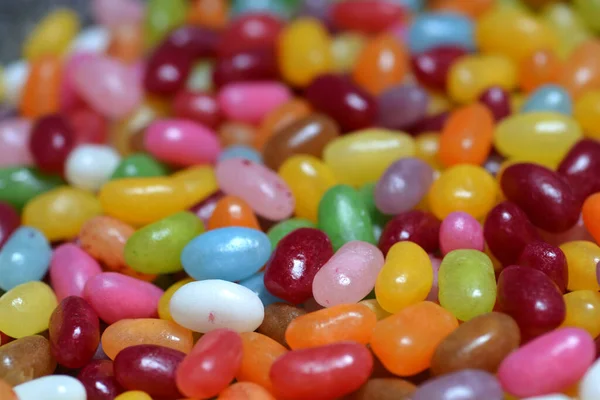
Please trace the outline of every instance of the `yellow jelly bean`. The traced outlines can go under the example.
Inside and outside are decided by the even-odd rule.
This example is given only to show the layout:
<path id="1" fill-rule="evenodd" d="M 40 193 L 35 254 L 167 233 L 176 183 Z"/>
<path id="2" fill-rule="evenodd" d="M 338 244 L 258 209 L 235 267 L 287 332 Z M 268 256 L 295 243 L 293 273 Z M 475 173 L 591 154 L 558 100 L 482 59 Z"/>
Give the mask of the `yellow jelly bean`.
<path id="1" fill-rule="evenodd" d="M 439 93 L 433 91 L 429 93 L 429 102 L 427 110 L 427 115 L 434 115 L 448 110 L 452 108 L 452 104 L 450 100 L 445 96 Z"/>
<path id="2" fill-rule="evenodd" d="M 213 167 L 207 166 L 195 166 L 179 171 L 171 176 L 171 178 L 184 184 L 187 196 L 186 209 L 200 202 L 218 190 L 218 186 Z"/>
<path id="3" fill-rule="evenodd" d="M 279 40 L 279 51 L 278 60 L 281 73 L 284 79 L 294 86 L 304 86 L 309 84 L 314 78 L 331 70 L 333 65 L 331 50 L 330 39 L 326 29 L 317 19 L 311 18 L 300 18 L 286 26 L 280 35 Z"/>
<path id="4" fill-rule="evenodd" d="M 160 318 L 166 320 L 173 321 L 170 311 L 169 304 L 172 297 L 177 290 L 186 284 L 194 281 L 194 278 L 185 278 L 175 283 L 168 288 L 161 297 L 159 301 L 158 308 L 158 314 Z"/>
<path id="5" fill-rule="evenodd" d="M 37 281 L 32 281 L 17 286 L 10 290 L 0 297 L 0 331 L 13 338 L 20 338 L 42 332 L 48 329 L 50 316 L 58 304 L 55 294 L 47 284 Z"/>
<path id="6" fill-rule="evenodd" d="M 548 26 L 555 34 L 558 40 L 557 53 L 560 57 L 565 58 L 581 43 L 591 38 L 591 35 L 581 17 L 575 11 L 572 7 L 567 4 L 559 2 L 554 2 L 543 8 L 541 16 Z M 585 2 L 589 0 L 582 0 Z"/>
<path id="7" fill-rule="evenodd" d="M 23 49 L 23 54 L 26 59 L 33 60 L 42 56 L 51 55 L 61 55 L 66 51 L 78 32 L 80 27 L 80 22 L 78 16 L 74 11 L 67 9 L 58 9 L 48 15 L 38 23 L 26 40 Z"/>
<path id="8" fill-rule="evenodd" d="M 477 219 L 484 217 L 491 209 L 495 204 L 498 188 L 498 186 L 491 174 L 479 166 L 462 164 L 454 166 L 443 171 L 440 176 L 433 184 L 428 195 L 428 199 L 431 210 L 436 217 L 442 220 L 449 214 L 456 211 L 462 211 L 468 213 Z"/>
<path id="9" fill-rule="evenodd" d="M 574 111 L 574 117 L 580 125 L 585 136 L 600 140 L 600 91 L 587 91 L 575 102 Z"/>
<path id="10" fill-rule="evenodd" d="M 415 156 L 425 161 L 435 169 L 441 169 L 441 164 L 438 158 L 440 134 L 436 132 L 427 132 L 419 135 L 415 138 L 415 142 L 416 148 Z"/>
<path id="11" fill-rule="evenodd" d="M 552 165 L 559 161 L 582 136 L 581 129 L 574 119 L 561 113 L 549 112 L 531 112 L 510 116 L 501 121 L 496 127 L 494 137 L 494 144 L 499 153 L 507 157 L 522 161 L 537 162 L 544 165 Z"/>
<path id="12" fill-rule="evenodd" d="M 448 80 L 448 91 L 451 98 L 455 101 L 461 103 L 469 103 L 477 100 L 483 91 L 492 86 L 499 86 L 511 92 L 517 85 L 518 81 L 517 68 L 515 63 L 505 56 L 499 55 L 479 55 L 469 55 L 461 58 L 454 63 L 449 71 Z"/>
<path id="13" fill-rule="evenodd" d="M 574 7 L 579 15 L 585 22 L 587 26 L 597 33 L 600 33 L 600 1 L 596 0 L 574 0 Z"/>
<path id="14" fill-rule="evenodd" d="M 99 197 L 104 213 L 130 224 L 140 226 L 162 219 L 176 212 L 185 210 L 189 201 L 188 193 L 184 182 L 171 178 L 154 177 L 150 178 L 127 178 L 110 181 L 103 186 L 99 193 Z"/>
<path id="15" fill-rule="evenodd" d="M 582 290 L 588 290 L 599 291 L 600 287 L 597 281 L 596 274 L 596 266 L 600 260 L 600 247 L 595 243 L 587 241 L 570 241 L 559 246 L 566 256 L 568 267 L 568 284 L 567 288 L 569 291 Z"/>
<path id="16" fill-rule="evenodd" d="M 38 195 L 29 201 L 25 206 L 22 216 L 23 224 L 38 228 L 51 241 L 68 240 L 76 237 L 84 223 L 89 219 L 102 213 L 102 208 L 99 200 L 89 191 L 71 187 L 63 186 Z"/>
<path id="17" fill-rule="evenodd" d="M 380 306 L 385 310 L 391 313 L 395 313 L 410 305 L 425 300 L 433 284 L 433 271 L 429 255 L 418 245 L 409 241 L 403 241 L 395 244 L 391 247 L 386 257 L 385 263 L 378 275 L 375 286 L 376 299 Z"/>
<path id="18" fill-rule="evenodd" d="M 306 155 L 296 155 L 287 159 L 280 167 L 278 173 L 289 186 L 296 201 L 295 210 L 295 215 L 301 218 L 305 218 L 315 222 L 317 221 L 318 208 L 320 200 L 326 191 L 331 187 L 337 184 L 334 174 L 329 166 L 314 156 Z"/>
<path id="19" fill-rule="evenodd" d="M 587 330 L 594 339 L 600 334 L 600 293 L 590 290 L 578 290 L 563 295 L 566 307 L 566 317 L 562 325 L 581 328 Z"/>
<path id="20" fill-rule="evenodd" d="M 367 42 L 366 37 L 358 33 L 348 32 L 336 36 L 331 43 L 331 49 L 333 68 L 334 71 L 340 73 L 347 73 L 352 71 L 358 57 Z"/>
<path id="21" fill-rule="evenodd" d="M 150 396 L 146 393 L 142 391 L 128 391 L 119 395 L 114 399 L 117 400 L 152 400 L 152 397 Z"/>
<path id="22" fill-rule="evenodd" d="M 366 299 L 368 300 L 363 300 L 359 302 L 359 303 L 364 305 L 368 307 L 369 309 L 375 313 L 377 320 L 381 320 L 388 317 L 392 315 L 391 313 L 383 309 L 376 299 Z"/>
<path id="23" fill-rule="evenodd" d="M 389 165 L 401 158 L 413 156 L 416 148 L 413 137 L 403 132 L 376 128 L 371 128 L 344 135 L 328 143 L 324 151 L 324 160 L 331 168 L 339 183 L 351 185 L 358 187 L 364 184 L 377 181 Z"/>

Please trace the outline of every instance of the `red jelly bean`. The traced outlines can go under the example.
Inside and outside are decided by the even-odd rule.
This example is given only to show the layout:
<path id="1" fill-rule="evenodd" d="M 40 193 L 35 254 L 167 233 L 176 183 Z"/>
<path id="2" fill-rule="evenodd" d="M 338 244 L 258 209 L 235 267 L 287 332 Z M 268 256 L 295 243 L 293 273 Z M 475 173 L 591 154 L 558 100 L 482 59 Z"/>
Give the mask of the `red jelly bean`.
<path id="1" fill-rule="evenodd" d="M 117 381 L 121 386 L 127 390 L 138 390 L 143 391 L 153 397 L 163 398 L 182 398 L 176 384 L 176 371 L 179 365 L 185 357 L 185 353 L 166 347 L 155 345 L 136 345 L 121 350 L 114 359 L 114 373 Z"/>
<path id="2" fill-rule="evenodd" d="M 518 266 L 530 267 L 540 271 L 547 275 L 558 287 L 563 294 L 568 286 L 568 276 L 567 261 L 563 251 L 559 248 L 550 244 L 540 241 L 535 241 L 526 245 L 521 254 L 517 262 Z"/>
<path id="3" fill-rule="evenodd" d="M 150 93 L 158 95 L 170 95 L 174 94 L 185 86 L 189 74 L 192 68 L 193 60 L 189 53 L 168 44 L 164 44 L 155 50 L 148 61 L 145 71 L 144 80 L 144 87 Z"/>
<path id="4" fill-rule="evenodd" d="M 355 85 L 347 79 L 336 75 L 327 74 L 318 77 L 308 87 L 305 92 L 306 99 L 310 102 L 315 109 L 328 115 L 339 123 L 342 129 L 347 132 L 361 129 L 373 125 L 378 115 L 377 104 L 374 98 L 367 92 Z"/>
<path id="5" fill-rule="evenodd" d="M 231 383 L 242 362 L 243 344 L 241 337 L 237 332 L 227 329 L 218 329 L 205 334 L 195 345 L 191 352 L 181 363 L 177 370 L 176 377 L 177 386 L 185 396 L 199 398 L 208 398 L 215 397 Z"/>
<path id="6" fill-rule="evenodd" d="M 516 204 L 506 201 L 495 206 L 487 215 L 484 225 L 484 236 L 487 244 L 493 255 L 505 266 L 515 263 L 525 247 L 529 243 L 540 240 L 539 234 L 526 215 Z"/>
<path id="7" fill-rule="evenodd" d="M 217 60 L 213 74 L 213 81 L 216 86 L 220 87 L 229 83 L 241 81 L 252 81 L 275 80 L 278 78 L 278 67 L 276 58 L 273 49 L 268 48 L 264 49 L 256 49 L 243 51 L 230 56 L 220 58 Z"/>
<path id="8" fill-rule="evenodd" d="M 422 119 L 412 126 L 407 128 L 407 132 L 416 135 L 420 133 L 431 132 L 440 132 L 443 128 L 450 115 L 450 111 L 445 111 L 438 114 L 427 116 Z"/>
<path id="9" fill-rule="evenodd" d="M 214 129 L 218 127 L 222 119 L 222 115 L 216 97 L 212 94 L 201 92 L 196 92 L 184 89 L 177 93 L 173 101 L 173 115 L 177 118 L 192 120 Z"/>
<path id="10" fill-rule="evenodd" d="M 566 231 L 577 223 L 580 212 L 581 204 L 576 198 L 570 185 L 566 182 L 555 172 L 545 167 L 530 163 L 518 163 L 510 166 L 503 171 L 501 179 L 501 187 L 506 198 L 519 206 L 525 213 L 534 225 L 549 232 L 557 233 Z"/>
<path id="11" fill-rule="evenodd" d="M 215 55 L 219 41 L 219 34 L 215 31 L 195 26 L 185 26 L 177 29 L 172 32 L 161 46 L 165 46 L 177 49 L 188 55 L 191 59 L 195 60 L 200 58 L 211 57 Z"/>
<path id="12" fill-rule="evenodd" d="M 416 54 L 411 59 L 411 65 L 413 73 L 418 81 L 423 85 L 435 90 L 446 91 L 447 78 L 450 68 L 457 59 L 467 54 L 465 49 L 457 47 L 438 47 Z"/>
<path id="13" fill-rule="evenodd" d="M 583 139 L 574 145 L 561 162 L 556 171 L 567 180 L 570 184 L 579 201 L 583 202 L 585 198 L 592 194 L 600 191 L 600 143 L 592 139 Z"/>
<path id="14" fill-rule="evenodd" d="M 507 314 L 514 318 L 521 330 L 523 338 L 530 339 L 552 330 L 561 325 L 566 315 L 566 308 L 562 294 L 554 282 L 542 272 L 535 269 L 516 265 L 505 268 L 501 273 L 498 279 L 497 306 L 498 310 Z"/>
<path id="15" fill-rule="evenodd" d="M 353 342 L 343 342 L 325 346 L 292 351 L 285 354 L 274 362 L 270 371 L 270 378 L 277 398 L 293 400 L 321 400 L 336 399 L 353 392 L 365 383 L 370 376 L 373 366 L 373 359 L 369 350 L 363 345 Z"/>
<path id="16" fill-rule="evenodd" d="M 208 222 L 214 211 L 216 207 L 218 201 L 226 195 L 220 190 L 215 192 L 199 203 L 193 206 L 190 210 L 194 214 L 204 222 L 204 226 L 208 226 Z"/>
<path id="17" fill-rule="evenodd" d="M 46 116 L 37 120 L 32 130 L 29 145 L 30 150 L 36 164 L 42 171 L 50 173 L 62 173 L 65 161 L 75 144 L 74 132 L 69 124 L 61 115 L 55 114 Z"/>
<path id="18" fill-rule="evenodd" d="M 378 246 L 381 251 L 386 255 L 390 248 L 396 243 L 402 241 L 411 241 L 419 245 L 428 253 L 433 253 L 439 249 L 439 234 L 441 223 L 437 218 L 430 213 L 417 210 L 412 210 L 398 215 L 387 223 L 381 235 Z"/>
<path id="19" fill-rule="evenodd" d="M 49 326 L 49 339 L 52 353 L 58 363 L 68 368 L 80 368 L 87 364 L 93 357 L 100 341 L 100 332 L 99 319 L 89 303 L 82 298 L 77 296 L 69 296 L 61 301 L 50 317 Z"/>
<path id="20" fill-rule="evenodd" d="M 497 86 L 493 86 L 484 91 L 479 98 L 479 102 L 488 107 L 492 114 L 496 122 L 506 117 L 511 114 L 510 98 L 507 91 L 501 87 Z"/>
<path id="21" fill-rule="evenodd" d="M 282 21 L 274 16 L 262 13 L 250 13 L 237 18 L 222 35 L 219 45 L 218 50 L 219 57 L 230 56 L 245 51 L 259 49 L 273 49 L 280 32 L 285 24 Z"/>
<path id="22" fill-rule="evenodd" d="M 279 242 L 266 266 L 264 280 L 265 286 L 270 293 L 294 304 L 299 304 L 312 297 L 312 285 L 315 275 L 320 269 L 333 255 L 333 248 L 331 242 L 325 233 L 317 229 L 311 228 L 300 228 L 287 235 Z"/>
<path id="23" fill-rule="evenodd" d="M 75 109 L 66 115 L 75 135 L 75 140 L 76 146 L 82 144 L 104 144 L 106 141 L 108 130 L 106 118 L 90 108 L 86 106 Z"/>
<path id="24" fill-rule="evenodd" d="M 20 217 L 16 210 L 9 204 L 0 200 L 0 250 L 13 232 L 19 227 L 20 223 Z"/>
<path id="25" fill-rule="evenodd" d="M 77 379 L 82 383 L 85 388 L 87 396 L 87 400 L 112 400 L 123 391 L 123 390 L 117 382 L 114 375 L 113 364 L 112 360 L 93 360 L 81 370 L 77 376 Z"/>
<path id="26" fill-rule="evenodd" d="M 331 15 L 335 26 L 343 30 L 351 30 L 369 34 L 382 32 L 400 21 L 403 14 L 403 10 L 401 6 L 395 2 L 386 0 L 370 1 L 372 0 L 347 0 L 345 1 L 335 2 L 332 6 Z"/>

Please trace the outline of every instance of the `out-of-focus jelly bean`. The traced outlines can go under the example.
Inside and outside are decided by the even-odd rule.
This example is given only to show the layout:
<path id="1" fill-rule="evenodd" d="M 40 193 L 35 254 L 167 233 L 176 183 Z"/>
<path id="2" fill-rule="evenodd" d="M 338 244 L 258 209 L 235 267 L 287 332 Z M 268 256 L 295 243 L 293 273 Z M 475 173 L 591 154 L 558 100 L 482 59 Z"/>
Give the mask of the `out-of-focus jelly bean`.
<path id="1" fill-rule="evenodd" d="M 245 50 L 267 48 L 273 48 L 280 32 L 283 27 L 283 22 L 276 16 L 268 13 L 254 12 L 240 16 L 234 20 L 232 22 L 222 35 L 218 51 L 219 56 L 226 56 L 238 53 Z"/>
<path id="2" fill-rule="evenodd" d="M 351 72 L 359 55 L 363 49 L 366 43 L 366 37 L 356 32 L 345 32 L 337 35 L 332 39 L 331 46 L 331 51 L 334 71 L 340 73 L 347 73 Z M 318 0 L 316 1 L 318 2 L 325 3 Z M 305 2 L 306 4 L 310 2 Z"/>
<path id="3" fill-rule="evenodd" d="M 112 399 L 122 392 L 122 389 L 117 382 L 114 376 L 113 362 L 109 360 L 93 360 L 83 368 L 80 371 L 76 377 L 82 383 L 86 390 L 87 396 L 87 400 L 105 400 Z"/>
<path id="4" fill-rule="evenodd" d="M 257 330 L 257 332 L 269 337 L 284 346 L 289 347 L 286 340 L 285 336 L 287 328 L 292 321 L 301 316 L 306 314 L 306 311 L 302 308 L 283 303 L 275 303 L 266 306 L 264 320 L 260 327 Z"/>
<path id="5" fill-rule="evenodd" d="M 249 146 L 245 145 L 233 145 L 226 148 L 220 153 L 218 158 L 218 162 L 232 158 L 240 158 L 249 160 L 259 164 L 263 163 L 262 155 L 257 151 Z"/>
<path id="6" fill-rule="evenodd" d="M 523 249 L 516 263 L 518 266 L 529 267 L 539 270 L 549 276 L 556 284 L 561 292 L 565 293 L 568 282 L 568 275 L 567 260 L 563 251 L 559 248 L 542 241 L 534 241 L 526 245 Z"/>
<path id="7" fill-rule="evenodd" d="M 350 31 L 356 31 L 368 34 L 377 33 L 385 30 L 402 18 L 404 11 L 397 2 L 387 0 L 375 3 L 363 0 L 350 0 L 350 1 L 339 3 L 335 3 L 331 5 L 331 16 L 333 24 L 338 28 Z"/>
<path id="8" fill-rule="evenodd" d="M 39 195 L 63 184 L 59 176 L 42 174 L 39 170 L 28 167 L 9 167 L 0 169 L 0 200 L 8 203 L 20 211 L 27 202 Z"/>
<path id="9" fill-rule="evenodd" d="M 144 153 L 135 153 L 123 158 L 112 174 L 111 179 L 133 178 L 140 177 L 159 177 L 167 175 L 168 171 L 167 167 L 151 156 Z"/>
<path id="10" fill-rule="evenodd" d="M 270 138 L 276 132 L 283 129 L 294 122 L 308 116 L 311 112 L 311 109 L 307 102 L 301 99 L 295 98 L 279 106 L 266 115 L 262 121 L 259 128 L 254 137 L 249 138 L 249 143 L 253 144 L 258 150 L 262 150 L 264 146 Z"/>
<path id="11" fill-rule="evenodd" d="M 219 392 L 218 400 L 251 400 L 249 399 L 258 400 L 276 400 L 263 386 L 250 382 L 236 382 L 220 393 Z"/>
<path id="12" fill-rule="evenodd" d="M 32 129 L 29 144 L 29 148 L 35 162 L 39 169 L 48 173 L 62 173 L 65 161 L 68 155 L 73 148 L 75 140 L 74 132 L 68 124 L 65 118 L 58 115 L 48 115 L 37 120 Z"/>
<path id="13" fill-rule="evenodd" d="M 9 336 L 17 339 L 44 331 L 48 328 L 50 316 L 57 305 L 57 300 L 55 295 L 50 287 L 44 283 L 36 281 L 31 281 L 15 287 L 3 294 L 0 298 L 0 331 Z"/>
<path id="14" fill-rule="evenodd" d="M 150 55 L 144 70 L 143 83 L 144 87 L 149 94 L 164 96 L 174 95 L 178 91 L 184 87 L 189 74 L 192 68 L 193 59 L 189 54 L 174 46 L 170 46 L 169 42 L 165 42 L 154 50 Z"/>
<path id="15" fill-rule="evenodd" d="M 15 392 L 20 400 L 31 400 L 38 399 L 42 396 L 49 399 L 74 400 L 85 400 L 87 396 L 84 386 L 76 379 L 70 376 L 64 375 L 52 375 L 33 380 L 14 387 Z"/>
<path id="16" fill-rule="evenodd" d="M 42 336 L 36 335 L 28 335 L 3 345 L 0 349 L 0 358 L 2 361 L 0 368 L 0 378 L 12 387 L 19 384 L 51 374 L 55 371 L 56 366 L 56 362 L 52 355 L 48 340 Z"/>
<path id="17" fill-rule="evenodd" d="M 369 40 L 359 55 L 353 70 L 353 81 L 372 94 L 377 95 L 401 82 L 405 75 L 408 69 L 407 56 L 403 45 L 392 36 L 388 34 L 384 34 Z"/>
<path id="18" fill-rule="evenodd" d="M 70 243 L 66 243 L 54 249 L 49 272 L 51 285 L 59 302 L 70 296 L 78 296 L 82 297 L 85 285 L 90 278 L 102 272 L 99 264 L 83 250 L 79 247 Z"/>
<path id="19" fill-rule="evenodd" d="M 466 369 L 461 371 L 451 373 L 426 382 L 419 387 L 411 397 L 415 400 L 426 400 L 435 398 L 442 399 L 450 399 L 455 393 L 459 393 L 466 399 L 474 399 L 483 398 L 491 400 L 503 400 L 504 396 L 502 388 L 497 379 L 490 373 L 483 371 L 471 369 Z"/>
<path id="20" fill-rule="evenodd" d="M 236 375 L 237 381 L 246 381 L 255 383 L 260 385 L 269 391 L 273 390 L 269 373 L 272 368 L 273 363 L 281 356 L 287 352 L 286 348 L 274 340 L 264 335 L 254 332 L 247 332 L 241 334 L 243 342 L 243 353 L 242 364 Z"/>
<path id="21" fill-rule="evenodd" d="M 230 119 L 253 124 L 260 122 L 267 114 L 291 99 L 291 94 L 288 88 L 283 84 L 273 81 L 265 81 L 261 82 L 247 82 L 231 83 L 220 89 L 218 96 L 218 103 L 224 115 Z"/>
<path id="22" fill-rule="evenodd" d="M 169 31 L 183 23 L 185 19 L 187 4 L 181 0 L 172 1 L 164 0 L 150 0 L 146 8 L 144 26 L 145 29 L 144 34 L 146 41 L 146 48 L 152 47 L 162 40 Z"/>
<path id="23" fill-rule="evenodd" d="M 600 286 L 595 278 L 596 266 L 600 260 L 600 247 L 596 244 L 590 241 L 572 241 L 561 244 L 560 248 L 564 253 L 567 259 L 568 271 L 568 280 L 567 289 L 571 291 L 580 290 L 599 290 Z"/>
<path id="24" fill-rule="evenodd" d="M 390 129 L 397 129 L 401 130 L 409 128 L 420 121 L 426 115 L 428 106 L 430 102 L 430 97 L 426 90 L 419 86 L 414 84 L 406 84 L 392 87 L 382 92 L 378 98 L 378 108 L 379 112 L 378 121 L 378 125 Z"/>
<path id="25" fill-rule="evenodd" d="M 69 155 L 65 164 L 65 175 L 68 183 L 74 187 L 91 191 L 98 191 L 104 183 L 108 181 L 116 169 L 120 162 L 120 156 L 115 150 L 106 145 L 87 144 L 76 147 Z"/>
<path id="26" fill-rule="evenodd" d="M 573 114 L 573 105 L 569 94 L 560 86 L 548 84 L 541 86 L 531 93 L 522 107 L 522 112 L 554 112 L 569 115 Z"/>
<path id="27" fill-rule="evenodd" d="M 44 56 L 33 62 L 22 93 L 19 107 L 21 114 L 25 117 L 34 119 L 46 115 L 56 113 L 59 109 L 59 100 L 60 82 L 62 74 L 62 62 L 59 58 L 52 56 Z"/>
<path id="28" fill-rule="evenodd" d="M 413 20 L 408 33 L 407 43 L 412 53 L 422 52 L 445 46 L 449 46 L 458 47 L 470 51 L 475 50 L 474 25 L 472 20 L 466 16 L 458 14 L 448 13 L 423 13 Z"/>
<path id="29" fill-rule="evenodd" d="M 29 35 L 23 47 L 23 56 L 30 61 L 46 55 L 61 55 L 66 51 L 79 29 L 79 18 L 74 12 L 68 9 L 57 9 L 40 21 Z"/>
<path id="30" fill-rule="evenodd" d="M 577 121 L 580 124 L 585 136 L 596 139 L 600 138 L 600 130 L 597 125 L 600 115 L 600 90 L 592 90 L 584 93 L 580 97 L 575 103 L 574 116 Z"/>
<path id="31" fill-rule="evenodd" d="M 469 214 L 462 212 L 453 212 L 444 219 L 440 227 L 440 248 L 444 256 L 454 250 L 463 249 L 468 249 L 477 250 L 481 252 L 484 250 L 485 242 L 483 228 L 480 223 Z"/>
<path id="32" fill-rule="evenodd" d="M 197 217 L 201 219 L 206 226 L 207 226 L 214 210 L 216 208 L 216 204 L 221 198 L 225 196 L 224 193 L 219 190 L 216 190 L 201 201 L 190 208 L 190 211 L 194 213 Z"/>
<path id="33" fill-rule="evenodd" d="M 0 200 L 0 250 L 2 248 L 12 234 L 20 225 L 20 217 L 16 210 L 9 204 Z"/>
<path id="34" fill-rule="evenodd" d="M 173 180 L 183 183 L 186 193 L 186 206 L 190 207 L 208 198 L 212 193 L 216 192 L 218 188 L 217 181 L 214 170 L 211 166 L 193 166 L 176 172 L 170 176 Z"/>
<path id="35" fill-rule="evenodd" d="M 587 91 L 600 89 L 600 56 L 598 56 L 600 49 L 600 41 L 596 40 L 589 40 L 581 43 L 574 49 L 565 63 L 559 84 L 569 91 L 572 97 L 576 100 Z"/>
<path id="36" fill-rule="evenodd" d="M 395 243 L 403 241 L 410 241 L 415 243 L 428 252 L 434 252 L 439 249 L 440 225 L 440 221 L 430 213 L 418 210 L 413 210 L 398 215 L 389 222 L 387 224 L 380 237 L 378 246 L 385 256 Z"/>
<path id="37" fill-rule="evenodd" d="M 539 87 L 546 84 L 554 84 L 558 82 L 561 76 L 562 68 L 562 63 L 554 52 L 547 49 L 540 49 L 524 57 L 520 62 L 519 75 L 519 82 L 522 89 L 526 92 L 530 92 Z"/>
<path id="38" fill-rule="evenodd" d="M 478 99 L 478 101 L 484 105 L 490 110 L 495 121 L 499 121 L 511 114 L 511 104 L 508 92 L 503 88 L 499 86 L 493 86 L 482 92 Z"/>
<path id="39" fill-rule="evenodd" d="M 191 120 L 202 124 L 209 128 L 213 129 L 217 128 L 222 119 L 221 111 L 218 104 L 216 96 L 212 94 L 199 91 L 183 90 L 178 92 L 173 100 L 173 115 L 177 118 Z"/>
<path id="40" fill-rule="evenodd" d="M 247 203 L 239 197 L 233 196 L 225 196 L 216 203 L 216 206 L 209 220 L 207 229 L 210 230 L 232 226 L 237 226 L 260 230 L 260 226 L 255 214 Z"/>
<path id="41" fill-rule="evenodd" d="M 0 163 L 0 167 L 16 166 L 20 165 L 27 166 L 34 164 L 34 159 L 29 147 L 33 124 L 31 121 L 23 118 L 0 118 L 0 154 L 1 158 Z"/>
<path id="42" fill-rule="evenodd" d="M 353 400 L 387 399 L 387 396 L 391 396 L 390 399 L 401 400 L 409 400 L 416 389 L 416 386 L 410 382 L 402 379 L 390 378 L 371 378 L 356 392 L 352 396 Z"/>
<path id="43" fill-rule="evenodd" d="M 590 334 L 592 338 L 596 338 L 600 333 L 599 315 L 600 311 L 600 293 L 590 290 L 578 290 L 563 295 L 566 307 L 566 316 L 562 326 L 577 327 L 585 330 Z"/>
<path id="44" fill-rule="evenodd" d="M 0 289 L 7 291 L 21 284 L 32 281 L 40 281 L 45 276 L 50 264 L 52 254 L 52 250 L 48 241 L 42 232 L 34 228 L 26 226 L 22 226 L 15 231 L 4 245 L 0 251 Z"/>
<path id="45" fill-rule="evenodd" d="M 213 73 L 213 81 L 216 86 L 220 87 L 234 82 L 261 81 L 271 81 L 279 77 L 276 55 L 274 53 L 273 49 L 267 48 L 263 49 L 247 50 L 239 52 L 227 57 L 218 58 Z"/>
<path id="46" fill-rule="evenodd" d="M 268 230 L 267 234 L 271 243 L 273 250 L 281 240 L 288 234 L 297 229 L 302 228 L 314 228 L 316 227 L 314 223 L 308 220 L 300 218 L 291 218 L 278 223 L 273 226 Z"/>
<path id="47" fill-rule="evenodd" d="M 445 91 L 448 77 L 451 66 L 460 58 L 467 54 L 466 50 L 458 47 L 448 46 L 440 46 L 429 50 L 412 55 L 411 62 L 412 71 L 418 81 L 426 87 L 437 90 Z"/>

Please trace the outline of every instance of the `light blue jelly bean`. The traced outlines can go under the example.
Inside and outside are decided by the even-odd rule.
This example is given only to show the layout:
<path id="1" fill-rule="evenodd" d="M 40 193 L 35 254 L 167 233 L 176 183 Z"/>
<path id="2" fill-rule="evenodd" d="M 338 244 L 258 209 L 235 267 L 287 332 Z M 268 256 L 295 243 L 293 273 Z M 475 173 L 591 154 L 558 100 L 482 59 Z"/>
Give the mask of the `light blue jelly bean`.
<path id="1" fill-rule="evenodd" d="M 266 306 L 273 303 L 280 302 L 286 303 L 286 301 L 279 298 L 275 296 L 268 292 L 264 284 L 264 272 L 261 272 L 248 278 L 238 283 L 246 287 L 256 293 L 261 300 L 264 306 Z"/>
<path id="2" fill-rule="evenodd" d="M 474 24 L 470 18 L 458 14 L 442 13 L 424 13 L 415 18 L 409 29 L 408 38 L 408 43 L 411 53 L 422 52 L 436 47 L 445 46 L 455 46 L 471 50 L 475 50 L 474 33 Z"/>
<path id="3" fill-rule="evenodd" d="M 540 87 L 530 94 L 528 98 L 522 107 L 522 112 L 547 111 L 556 112 L 572 116 L 573 106 L 571 98 L 568 92 L 560 86 L 551 84 L 540 86 Z"/>
<path id="4" fill-rule="evenodd" d="M 261 154 L 255 150 L 247 146 L 238 145 L 228 147 L 221 152 L 218 158 L 218 162 L 233 158 L 239 158 L 246 159 L 252 161 L 256 163 L 262 164 L 263 162 Z"/>
<path id="5" fill-rule="evenodd" d="M 22 226 L 15 231 L 4 245 L 0 253 L 0 289 L 7 291 L 21 284 L 32 281 L 39 281 L 45 276 L 48 270 L 52 256 L 52 250 L 48 241 L 42 232 L 34 228 L 26 226 Z"/>
<path id="6" fill-rule="evenodd" d="M 269 259 L 271 252 L 271 246 L 268 236 L 263 232 L 253 229 L 242 227 L 227 227 L 209 231 L 196 237 L 186 245 L 181 254 L 181 262 L 185 271 L 196 280 L 217 279 L 232 281 L 239 281 L 254 275 Z"/>

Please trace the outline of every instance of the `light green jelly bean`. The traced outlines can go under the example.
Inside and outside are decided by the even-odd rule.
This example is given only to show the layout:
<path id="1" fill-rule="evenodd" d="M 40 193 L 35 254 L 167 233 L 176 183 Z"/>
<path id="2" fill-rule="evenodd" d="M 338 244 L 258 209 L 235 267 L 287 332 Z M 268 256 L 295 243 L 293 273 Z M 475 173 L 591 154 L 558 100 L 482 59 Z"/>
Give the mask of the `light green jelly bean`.
<path id="1" fill-rule="evenodd" d="M 0 169 L 0 201 L 4 201 L 10 204 L 17 209 L 21 210 L 27 202 L 38 195 L 65 184 L 61 178 L 55 175 L 45 175 L 35 168 L 27 167 L 8 167 Z"/>
<path id="2" fill-rule="evenodd" d="M 185 20 L 188 4 L 187 0 L 149 0 L 146 8 L 145 31 L 145 40 L 146 48 L 153 48 L 173 29 L 182 25 Z"/>
<path id="3" fill-rule="evenodd" d="M 485 253 L 475 250 L 468 250 L 455 250 L 447 254 L 443 259 L 438 273 L 439 301 L 442 306 L 460 320 L 467 321 L 475 317 L 492 311 L 496 300 L 496 283 L 493 265 L 490 259 Z"/>
<path id="4" fill-rule="evenodd" d="M 288 234 L 297 229 L 307 227 L 312 228 L 316 227 L 314 223 L 309 220 L 301 218 L 293 218 L 280 222 L 269 229 L 267 233 L 273 249 L 276 247 L 280 240 Z"/>
<path id="5" fill-rule="evenodd" d="M 135 232 L 126 242 L 124 253 L 127 264 L 136 271 L 148 274 L 164 274 L 176 272 L 182 270 L 180 259 L 181 252 L 187 243 L 204 231 L 203 223 L 198 217 L 189 212 L 179 212 L 149 225 Z"/>
<path id="6" fill-rule="evenodd" d="M 110 179 L 117 179 L 135 177 L 155 177 L 168 175 L 168 169 L 165 165 L 148 155 L 143 153 L 133 154 L 126 157 L 122 160 Z"/>
<path id="7" fill-rule="evenodd" d="M 190 90 L 199 91 L 203 91 L 210 92 L 214 90 L 213 82 L 212 75 L 213 77 L 214 63 L 209 60 L 204 60 L 199 62 L 195 63 L 190 73 L 186 82 L 186 88 Z"/>

